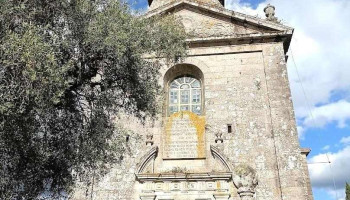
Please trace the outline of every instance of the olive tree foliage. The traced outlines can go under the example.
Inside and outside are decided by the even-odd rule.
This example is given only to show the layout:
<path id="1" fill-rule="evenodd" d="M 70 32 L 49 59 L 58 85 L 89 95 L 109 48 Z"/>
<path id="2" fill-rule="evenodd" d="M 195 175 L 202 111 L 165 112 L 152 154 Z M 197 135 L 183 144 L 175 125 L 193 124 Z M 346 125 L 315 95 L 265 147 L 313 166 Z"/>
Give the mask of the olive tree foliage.
<path id="1" fill-rule="evenodd" d="M 154 116 L 157 112 L 156 96 L 159 92 L 158 77 L 159 63 L 145 59 L 143 55 L 150 54 L 171 61 L 184 55 L 186 51 L 185 36 L 183 29 L 173 17 L 166 17 L 161 19 L 153 18 L 136 17 L 125 3 L 109 0 L 0 0 L 0 178 L 0 199 L 35 199 L 45 192 L 56 197 L 64 193 L 69 194 L 77 181 L 89 182 L 92 174 L 103 174 L 110 164 L 119 162 L 124 149 L 122 142 L 123 129 L 115 125 L 115 117 L 122 111 L 135 115 L 141 119 Z"/>
<path id="2" fill-rule="evenodd" d="M 350 184 L 346 183 L 346 192 L 345 190 L 346 196 L 346 200 L 350 200 Z"/>

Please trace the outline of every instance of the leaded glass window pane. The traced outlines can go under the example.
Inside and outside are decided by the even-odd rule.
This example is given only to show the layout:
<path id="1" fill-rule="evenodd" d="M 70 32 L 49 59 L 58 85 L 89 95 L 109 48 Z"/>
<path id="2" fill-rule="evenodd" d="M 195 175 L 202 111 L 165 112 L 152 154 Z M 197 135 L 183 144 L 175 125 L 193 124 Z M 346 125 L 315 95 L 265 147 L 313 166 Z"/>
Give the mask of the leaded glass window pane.
<path id="1" fill-rule="evenodd" d="M 184 77 L 180 77 L 182 78 L 179 78 L 175 81 L 177 81 L 181 84 L 185 83 L 184 82 Z"/>
<path id="2" fill-rule="evenodd" d="M 181 90 L 181 104 L 188 104 L 189 102 L 189 98 L 190 90 Z"/>
<path id="3" fill-rule="evenodd" d="M 178 91 L 176 90 L 171 90 L 170 93 L 170 103 L 173 104 L 177 104 L 178 102 Z"/>
<path id="4" fill-rule="evenodd" d="M 194 89 L 196 90 L 192 90 L 192 103 L 200 103 L 200 101 L 201 91 L 198 89 Z"/>
<path id="5" fill-rule="evenodd" d="M 183 105 L 185 106 L 181 106 L 181 111 L 188 111 L 189 109 L 189 105 Z"/>
<path id="6" fill-rule="evenodd" d="M 183 76 L 176 79 L 172 81 L 169 85 L 170 86 L 169 91 L 169 114 L 172 114 L 176 112 L 183 111 L 190 111 L 196 114 L 200 115 L 202 110 L 201 105 L 201 100 L 202 102 L 201 95 L 201 85 L 200 81 L 194 78 L 190 77 Z"/>
<path id="7" fill-rule="evenodd" d="M 178 83 L 174 81 L 174 82 L 171 83 L 170 88 L 178 88 L 179 87 Z"/>
<path id="8" fill-rule="evenodd" d="M 181 85 L 180 89 L 190 89 L 190 86 L 188 84 L 185 84 Z"/>
<path id="9" fill-rule="evenodd" d="M 172 114 L 178 112 L 178 106 L 170 106 L 169 109 L 170 107 L 169 111 L 170 109 L 170 114 Z"/>
<path id="10" fill-rule="evenodd" d="M 201 106 L 199 105 L 192 105 L 192 112 L 197 114 L 200 115 L 201 113 Z"/>
<path id="11" fill-rule="evenodd" d="M 200 82 L 197 80 L 195 80 L 191 85 L 192 88 L 200 88 Z"/>
<path id="12" fill-rule="evenodd" d="M 185 83 L 189 83 L 193 81 L 194 79 L 190 77 L 185 77 Z"/>

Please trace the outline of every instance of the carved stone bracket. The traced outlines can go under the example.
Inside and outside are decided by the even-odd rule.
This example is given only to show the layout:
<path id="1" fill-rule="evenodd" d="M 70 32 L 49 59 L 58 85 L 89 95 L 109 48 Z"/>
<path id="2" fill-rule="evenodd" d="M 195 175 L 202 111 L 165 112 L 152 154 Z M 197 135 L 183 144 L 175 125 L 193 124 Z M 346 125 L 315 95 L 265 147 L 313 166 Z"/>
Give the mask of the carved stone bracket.
<path id="1" fill-rule="evenodd" d="M 252 200 L 255 193 L 255 189 L 258 183 L 258 181 L 256 176 L 256 172 L 253 168 L 249 166 L 244 164 L 239 164 L 241 165 L 236 166 L 232 175 L 232 177 L 234 184 L 238 190 L 238 194 L 239 194 L 242 200 Z"/>

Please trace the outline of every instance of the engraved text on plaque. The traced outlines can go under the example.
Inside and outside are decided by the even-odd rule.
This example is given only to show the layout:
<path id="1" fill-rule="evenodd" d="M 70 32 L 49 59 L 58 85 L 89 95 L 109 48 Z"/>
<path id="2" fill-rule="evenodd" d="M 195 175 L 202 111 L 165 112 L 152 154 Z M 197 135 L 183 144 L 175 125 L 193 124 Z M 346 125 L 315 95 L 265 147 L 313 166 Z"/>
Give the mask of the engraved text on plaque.
<path id="1" fill-rule="evenodd" d="M 183 111 L 181 112 L 175 113 L 168 118 L 166 124 L 165 129 L 163 152 L 163 159 L 175 159 L 198 158 L 205 158 L 205 120 L 203 116 L 199 116 L 191 112 L 187 111 Z"/>

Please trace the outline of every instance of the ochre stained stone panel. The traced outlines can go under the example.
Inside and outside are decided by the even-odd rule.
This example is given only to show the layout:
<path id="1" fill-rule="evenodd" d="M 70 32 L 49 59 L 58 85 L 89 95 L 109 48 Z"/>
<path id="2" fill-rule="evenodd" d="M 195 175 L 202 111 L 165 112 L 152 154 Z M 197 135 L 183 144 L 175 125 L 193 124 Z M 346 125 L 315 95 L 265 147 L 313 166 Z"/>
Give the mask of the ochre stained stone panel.
<path id="1" fill-rule="evenodd" d="M 204 116 L 199 116 L 189 111 L 181 111 L 173 114 L 167 118 L 165 129 L 165 133 L 163 139 L 164 143 L 163 148 L 163 159 L 194 159 L 205 158 L 205 120 Z"/>

